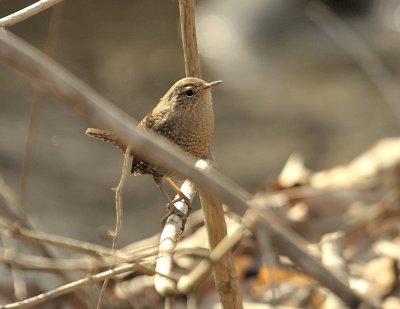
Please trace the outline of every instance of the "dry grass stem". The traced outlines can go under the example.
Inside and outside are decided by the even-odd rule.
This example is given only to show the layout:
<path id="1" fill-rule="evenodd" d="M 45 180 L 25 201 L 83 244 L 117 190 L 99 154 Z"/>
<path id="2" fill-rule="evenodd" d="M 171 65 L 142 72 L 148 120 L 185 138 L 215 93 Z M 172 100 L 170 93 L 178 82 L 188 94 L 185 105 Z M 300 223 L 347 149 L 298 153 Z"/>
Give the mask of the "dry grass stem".
<path id="1" fill-rule="evenodd" d="M 195 22 L 194 0 L 179 0 L 180 21 L 181 27 L 182 39 L 184 55 L 186 77 L 196 77 L 201 78 L 200 60 L 198 52 L 196 33 Z"/>
<path id="2" fill-rule="evenodd" d="M 231 250 L 225 252 L 222 258 L 217 261 L 214 261 L 213 268 L 213 275 L 215 284 L 223 308 L 242 308 L 242 303 L 239 285 L 232 259 L 232 253 Z M 227 235 L 227 230 L 224 213 L 221 202 L 204 191 L 200 190 L 199 192 L 204 221 L 206 227 L 210 249 L 211 250 L 215 248 Z M 213 168 L 210 161 L 201 160 L 196 163 L 196 167 L 204 170 Z"/>
<path id="3" fill-rule="evenodd" d="M 0 19 L 0 27 L 9 27 L 24 20 L 37 14 L 53 6 L 62 1 L 63 0 L 41 0 L 37 2 L 14 13 Z"/>

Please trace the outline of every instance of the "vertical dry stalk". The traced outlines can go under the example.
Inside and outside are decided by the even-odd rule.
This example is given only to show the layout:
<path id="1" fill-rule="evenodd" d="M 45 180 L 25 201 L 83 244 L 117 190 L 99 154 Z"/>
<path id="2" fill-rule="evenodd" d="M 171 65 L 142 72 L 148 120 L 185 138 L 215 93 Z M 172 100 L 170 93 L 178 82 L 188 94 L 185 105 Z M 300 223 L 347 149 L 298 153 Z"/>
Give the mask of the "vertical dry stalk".
<path id="1" fill-rule="evenodd" d="M 200 60 L 198 52 L 195 23 L 194 0 L 179 0 L 180 17 L 186 76 L 201 78 Z M 214 279 L 221 302 L 224 308 L 242 308 L 241 296 L 238 281 L 230 253 L 226 257 L 214 265 Z M 210 249 L 215 248 L 227 234 L 226 224 L 222 207 L 222 203 L 207 193 L 199 189 L 200 200 L 209 241 Z M 200 168 L 207 168 L 208 165 L 200 164 Z M 209 149 L 209 157 L 212 158 L 212 153 Z"/>
<path id="2" fill-rule="evenodd" d="M 179 0 L 180 19 L 182 36 L 186 77 L 201 77 L 200 60 L 198 52 L 195 23 L 194 0 Z"/>
<path id="3" fill-rule="evenodd" d="M 119 240 L 122 228 L 122 194 L 126 178 L 130 156 L 131 148 L 128 146 L 125 151 L 123 161 L 121 175 L 120 180 L 117 187 L 115 189 L 114 187 L 115 193 L 116 222 L 114 232 L 112 232 L 112 250 L 114 254 Z M 100 308 L 103 294 L 108 283 L 108 279 L 105 279 L 102 286 L 98 300 L 97 307 Z"/>
<path id="4" fill-rule="evenodd" d="M 242 308 L 242 303 L 240 290 L 237 276 L 233 264 L 231 251 L 229 250 L 228 254 L 223 258 L 214 264 L 214 269 L 213 274 L 215 283 L 223 308 Z M 220 242 L 224 239 L 227 234 L 227 229 L 223 210 L 221 202 L 212 196 L 199 189 L 200 200 L 202 207 L 205 225 L 207 231 L 210 249 L 216 248 Z M 207 169 L 211 167 L 207 161 L 201 160 L 195 165 L 201 169 Z"/>

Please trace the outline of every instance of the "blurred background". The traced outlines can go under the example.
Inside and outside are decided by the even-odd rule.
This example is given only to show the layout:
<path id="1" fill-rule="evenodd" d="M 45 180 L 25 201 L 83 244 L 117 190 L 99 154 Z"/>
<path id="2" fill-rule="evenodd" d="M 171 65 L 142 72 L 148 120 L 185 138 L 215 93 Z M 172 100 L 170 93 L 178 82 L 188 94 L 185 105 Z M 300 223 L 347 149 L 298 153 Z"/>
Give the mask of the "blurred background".
<path id="1" fill-rule="evenodd" d="M 198 0 L 197 7 L 198 44 L 202 58 L 203 78 L 209 81 L 221 79 L 225 82 L 213 92 L 216 123 L 213 151 L 221 171 L 252 193 L 267 189 L 292 153 L 302 153 L 309 168 L 319 170 L 346 163 L 380 139 L 398 134 L 400 116 L 398 103 L 400 92 L 398 88 L 400 68 L 400 0 L 301 1 L 297 0 L 212 0 Z M 54 59 L 105 97 L 138 120 L 150 111 L 170 86 L 185 75 L 179 27 L 178 1 L 108 0 L 84 1 L 70 0 L 62 3 L 58 13 L 59 30 L 54 34 Z M 108 245 L 109 241 L 102 237 L 104 230 L 115 227 L 114 192 L 110 189 L 118 184 L 122 161 L 122 153 L 110 145 L 84 136 L 84 129 L 91 125 L 53 98 L 45 96 L 37 116 L 31 174 L 27 182 L 27 210 L 39 230 Z M 34 89 L 31 81 L 2 65 L 0 71 L 0 174 L 19 195 L 21 179 L 21 168 L 27 136 Z M 150 236 L 161 229 L 160 220 L 165 213 L 163 197 L 150 177 L 129 177 L 124 192 L 124 213 L 121 245 Z M 8 29 L 41 50 L 46 44 L 53 10 L 50 9 Z M 0 0 L 0 16 L 5 16 L 32 3 L 31 1 Z"/>

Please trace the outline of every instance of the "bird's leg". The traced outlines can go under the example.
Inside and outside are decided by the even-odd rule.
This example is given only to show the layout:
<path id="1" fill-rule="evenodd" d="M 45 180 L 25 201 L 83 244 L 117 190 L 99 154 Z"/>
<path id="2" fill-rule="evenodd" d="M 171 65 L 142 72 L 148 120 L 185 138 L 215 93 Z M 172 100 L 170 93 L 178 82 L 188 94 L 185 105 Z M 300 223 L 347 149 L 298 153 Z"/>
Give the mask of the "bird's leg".
<path id="1" fill-rule="evenodd" d="M 167 206 L 168 208 L 171 206 L 169 206 L 172 202 L 173 201 L 169 195 L 167 191 L 161 182 L 160 180 L 160 182 L 156 182 L 156 183 L 160 190 L 167 202 Z"/>
<path id="2" fill-rule="evenodd" d="M 166 176 L 166 181 L 178 196 L 174 198 L 175 199 L 171 202 L 175 202 L 180 200 L 184 200 L 187 205 L 191 208 L 191 202 L 190 200 L 180 189 L 171 178 L 167 177 Z"/>
<path id="3" fill-rule="evenodd" d="M 186 221 L 187 215 L 186 215 L 180 210 L 176 208 L 174 204 L 178 201 L 183 199 L 188 206 L 188 215 L 191 211 L 191 203 L 189 199 L 180 189 L 170 178 L 166 178 L 167 183 L 168 183 L 177 194 L 178 196 L 173 199 L 171 199 L 167 191 L 163 185 L 161 181 L 156 181 L 156 183 L 165 198 L 166 198 L 167 202 L 168 213 L 161 219 L 161 224 L 164 226 L 167 219 L 171 214 L 175 214 L 182 218 L 183 222 L 182 227 L 182 231 L 183 231 Z"/>

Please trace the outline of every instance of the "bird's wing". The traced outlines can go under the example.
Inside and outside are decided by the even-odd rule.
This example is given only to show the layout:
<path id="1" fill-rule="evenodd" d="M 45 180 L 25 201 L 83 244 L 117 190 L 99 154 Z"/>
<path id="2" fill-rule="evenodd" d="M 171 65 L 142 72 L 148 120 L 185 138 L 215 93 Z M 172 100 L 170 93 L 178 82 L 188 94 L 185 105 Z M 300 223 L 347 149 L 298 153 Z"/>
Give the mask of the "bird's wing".
<path id="1" fill-rule="evenodd" d="M 167 109 L 163 109 L 156 112 L 152 112 L 145 116 L 138 126 L 140 128 L 146 129 L 154 132 L 170 139 L 172 139 L 172 134 L 174 126 L 174 122 L 171 118 L 171 111 Z"/>

